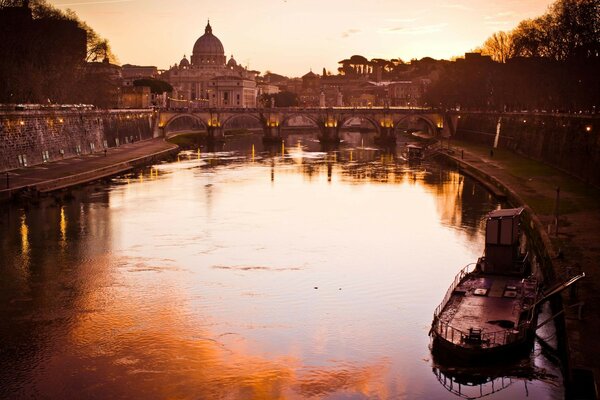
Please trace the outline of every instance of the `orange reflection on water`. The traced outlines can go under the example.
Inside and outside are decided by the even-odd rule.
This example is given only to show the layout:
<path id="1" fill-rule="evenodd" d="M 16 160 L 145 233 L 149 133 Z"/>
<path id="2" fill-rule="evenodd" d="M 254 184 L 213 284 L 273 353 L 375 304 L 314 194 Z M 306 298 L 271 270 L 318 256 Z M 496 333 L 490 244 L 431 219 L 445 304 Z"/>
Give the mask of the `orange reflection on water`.
<path id="1" fill-rule="evenodd" d="M 345 361 L 331 361 L 325 366 L 304 365 L 301 357 L 289 354 L 270 358 L 260 354 L 246 339 L 232 332 L 216 333 L 227 321 L 201 321 L 190 319 L 191 310 L 187 309 L 185 294 L 170 287 L 168 283 L 158 284 L 152 296 L 146 296 L 141 303 L 125 279 L 119 293 L 109 290 L 105 284 L 123 277 L 105 275 L 106 283 L 97 282 L 101 288 L 82 297 L 79 307 L 91 312 L 80 316 L 70 333 L 70 341 L 74 343 L 77 355 L 86 354 L 88 358 L 83 360 L 81 365 L 69 365 L 75 354 L 53 359 L 48 368 L 52 370 L 70 370 L 66 385 L 82 384 L 81 393 L 92 391 L 108 396 L 125 396 L 141 398 L 214 399 L 230 398 L 241 399 L 297 399 L 311 397 L 321 398 L 333 393 L 343 393 L 388 399 L 390 393 L 403 393 L 397 382 L 392 385 L 383 378 L 389 371 L 389 360 L 381 359 L 361 365 Z M 47 380 L 41 388 L 49 393 L 57 393 L 54 380 Z M 110 260 L 100 260 L 89 267 L 102 272 Z M 131 259 L 120 260 L 121 267 L 130 267 L 138 261 Z"/>

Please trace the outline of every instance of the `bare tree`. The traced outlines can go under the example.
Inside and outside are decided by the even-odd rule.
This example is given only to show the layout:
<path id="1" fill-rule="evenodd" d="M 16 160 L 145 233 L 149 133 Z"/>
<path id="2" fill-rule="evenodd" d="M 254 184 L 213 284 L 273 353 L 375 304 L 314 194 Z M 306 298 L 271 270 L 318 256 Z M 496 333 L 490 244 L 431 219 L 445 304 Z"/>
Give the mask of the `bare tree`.
<path id="1" fill-rule="evenodd" d="M 480 49 L 483 54 L 491 56 L 493 60 L 499 62 L 503 63 L 512 56 L 513 48 L 512 43 L 512 39 L 510 34 L 503 31 L 500 31 L 493 34 L 485 41 L 483 45 Z"/>

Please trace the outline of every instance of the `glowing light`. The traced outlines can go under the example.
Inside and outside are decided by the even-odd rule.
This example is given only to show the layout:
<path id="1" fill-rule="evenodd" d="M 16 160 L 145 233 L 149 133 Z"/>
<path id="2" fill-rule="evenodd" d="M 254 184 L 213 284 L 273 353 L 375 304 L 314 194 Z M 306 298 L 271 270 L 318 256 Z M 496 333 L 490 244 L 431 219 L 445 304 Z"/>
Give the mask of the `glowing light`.
<path id="1" fill-rule="evenodd" d="M 62 206 L 60 212 L 60 225 L 59 223 L 61 238 L 61 247 L 63 247 L 66 245 L 67 235 L 67 221 L 65 213 L 64 206 Z"/>
<path id="2" fill-rule="evenodd" d="M 587 125 L 585 128 L 586 132 L 590 132 L 592 131 L 592 127 L 591 125 Z"/>
<path id="3" fill-rule="evenodd" d="M 25 122 L 21 120 L 19 123 L 21 126 L 25 125 Z"/>
<path id="4" fill-rule="evenodd" d="M 28 236 L 29 231 L 27 223 L 25 213 L 21 218 L 20 234 L 21 234 L 21 245 L 22 254 L 24 255 L 28 255 L 30 250 L 30 244 Z"/>

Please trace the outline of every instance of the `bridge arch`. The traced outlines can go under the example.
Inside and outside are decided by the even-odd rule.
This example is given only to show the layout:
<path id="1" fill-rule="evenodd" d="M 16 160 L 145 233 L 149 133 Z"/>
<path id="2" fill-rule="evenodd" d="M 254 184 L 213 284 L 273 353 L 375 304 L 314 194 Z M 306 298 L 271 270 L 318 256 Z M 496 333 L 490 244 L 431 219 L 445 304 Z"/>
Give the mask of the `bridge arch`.
<path id="1" fill-rule="evenodd" d="M 285 114 L 284 113 L 283 118 L 280 122 L 280 126 L 283 127 L 289 127 L 286 125 L 289 120 L 295 117 L 302 117 L 307 119 L 314 123 L 315 127 L 317 128 L 321 128 L 323 124 L 321 121 L 319 121 L 318 117 L 313 115 L 301 113 L 291 113 L 289 114 Z"/>
<path id="2" fill-rule="evenodd" d="M 372 117 L 367 116 L 363 116 L 347 115 L 349 116 L 344 116 L 340 121 L 340 128 L 344 128 L 346 123 L 350 120 L 353 119 L 357 118 L 361 120 L 361 121 L 364 120 L 368 122 L 372 125 L 376 132 L 380 132 L 380 127 L 378 121 Z"/>
<path id="3" fill-rule="evenodd" d="M 258 122 L 261 128 L 264 127 L 265 122 L 263 118 L 261 118 L 261 116 L 254 113 L 235 113 L 237 114 L 232 114 L 228 116 L 222 121 L 221 126 L 224 130 L 226 128 L 227 124 L 237 118 L 250 118 Z"/>
<path id="4" fill-rule="evenodd" d="M 172 116 L 161 126 L 166 137 L 168 137 L 168 129 L 175 121 L 183 119 L 191 119 L 203 126 L 207 131 L 207 123 L 203 119 L 196 115 L 191 113 L 180 113 Z"/>
<path id="5" fill-rule="evenodd" d="M 411 119 L 423 121 L 427 125 L 431 132 L 432 136 L 437 136 L 438 132 L 436 123 L 426 116 L 421 115 L 417 114 L 410 114 L 402 117 L 395 123 L 394 130 L 395 132 L 399 128 L 402 123 L 406 121 Z"/>

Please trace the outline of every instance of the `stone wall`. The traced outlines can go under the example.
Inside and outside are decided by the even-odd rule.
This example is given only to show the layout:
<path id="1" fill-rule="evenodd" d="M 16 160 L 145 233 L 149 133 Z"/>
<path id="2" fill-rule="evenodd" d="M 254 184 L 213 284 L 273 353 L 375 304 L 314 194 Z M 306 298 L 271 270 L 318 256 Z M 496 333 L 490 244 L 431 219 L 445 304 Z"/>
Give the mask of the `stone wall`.
<path id="1" fill-rule="evenodd" d="M 153 133 L 152 124 L 154 116 L 151 110 L 80 111 L 67 111 L 18 111 L 0 112 L 0 172 L 24 166 L 29 166 L 95 152 L 103 152 L 105 147 L 114 147 L 135 141 L 152 138 Z"/>
<path id="2" fill-rule="evenodd" d="M 508 149 L 554 166 L 597 186 L 600 186 L 600 116 L 580 115 L 555 115 L 524 113 L 504 114 L 469 113 L 461 113 L 457 123 L 456 137 L 462 139 L 487 145 L 493 148 L 499 123 L 498 147 Z"/>

